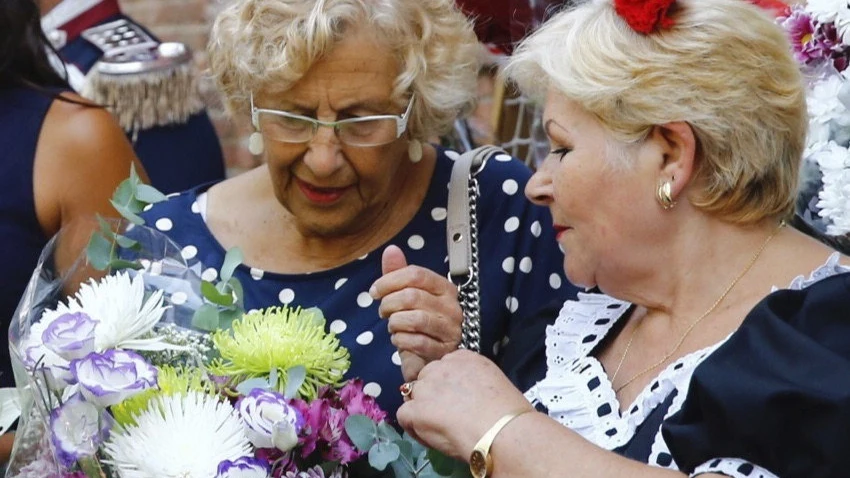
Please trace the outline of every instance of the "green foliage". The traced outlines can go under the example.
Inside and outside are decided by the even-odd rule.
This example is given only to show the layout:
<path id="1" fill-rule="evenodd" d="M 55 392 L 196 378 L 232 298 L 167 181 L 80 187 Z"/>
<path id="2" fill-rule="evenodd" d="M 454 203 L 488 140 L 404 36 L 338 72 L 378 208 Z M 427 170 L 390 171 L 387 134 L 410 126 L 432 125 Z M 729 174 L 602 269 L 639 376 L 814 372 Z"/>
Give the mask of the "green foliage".
<path id="1" fill-rule="evenodd" d="M 89 263 L 98 270 L 142 269 L 141 265 L 137 262 L 118 259 L 118 247 L 136 251 L 141 248 L 137 241 L 117 233 L 113 229 L 112 225 L 101 217 L 97 216 L 99 230 L 93 233 L 86 248 L 86 252 Z M 131 164 L 130 177 L 119 184 L 110 201 L 118 213 L 133 224 L 141 225 L 145 222 L 139 215 L 147 205 L 164 200 L 165 196 L 154 188 L 142 183 L 133 166 Z"/>
<path id="2" fill-rule="evenodd" d="M 209 331 L 221 329 L 229 329 L 234 321 L 242 316 L 244 312 L 243 288 L 240 282 L 232 274 L 242 261 L 244 256 L 238 246 L 227 250 L 219 275 L 219 281 L 215 283 L 204 280 L 201 284 L 201 293 L 208 303 L 204 305 L 196 311 L 193 317 L 193 326 Z"/>
<path id="3" fill-rule="evenodd" d="M 376 423 L 365 415 L 351 415 L 346 419 L 345 429 L 353 444 L 362 452 L 367 452 L 370 466 L 382 472 L 388 465 L 396 478 L 466 478 L 470 476 L 467 465 L 444 455 L 437 451 L 427 449 L 406 433 L 402 436 L 387 422 Z"/>

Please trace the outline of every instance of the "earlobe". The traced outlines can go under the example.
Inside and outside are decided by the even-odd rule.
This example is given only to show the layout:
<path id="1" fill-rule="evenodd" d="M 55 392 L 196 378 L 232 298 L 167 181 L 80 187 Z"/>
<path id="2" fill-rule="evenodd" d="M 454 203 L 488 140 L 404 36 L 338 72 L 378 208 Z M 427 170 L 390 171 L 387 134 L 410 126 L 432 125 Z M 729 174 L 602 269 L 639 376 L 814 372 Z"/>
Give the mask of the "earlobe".
<path id="1" fill-rule="evenodd" d="M 670 181 L 670 197 L 675 199 L 690 182 L 696 165 L 696 137 L 691 126 L 685 122 L 673 122 L 656 126 L 655 133 L 661 149 L 662 161 L 660 165 L 659 178 L 664 181 Z"/>

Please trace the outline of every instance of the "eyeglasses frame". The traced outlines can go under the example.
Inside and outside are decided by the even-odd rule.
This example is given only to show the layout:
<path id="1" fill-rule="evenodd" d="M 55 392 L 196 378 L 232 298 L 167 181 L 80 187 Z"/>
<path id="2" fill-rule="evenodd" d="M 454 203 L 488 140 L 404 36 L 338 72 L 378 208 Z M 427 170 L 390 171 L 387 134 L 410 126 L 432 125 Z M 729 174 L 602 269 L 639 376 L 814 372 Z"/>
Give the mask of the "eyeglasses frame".
<path id="1" fill-rule="evenodd" d="M 315 136 L 320 126 L 328 127 L 333 129 L 336 136 L 339 138 L 339 125 L 348 124 L 383 119 L 392 119 L 396 121 L 397 130 L 396 139 L 400 138 L 407 129 L 407 125 L 415 98 L 415 94 L 411 94 L 409 102 L 405 112 L 400 115 L 373 115 L 328 122 L 305 116 L 281 110 L 262 108 L 257 108 L 254 103 L 253 92 L 250 95 L 251 117 L 255 130 L 260 131 L 259 122 L 259 113 L 266 113 L 287 118 L 305 121 L 312 124 L 312 133 L 309 139 L 302 141 L 273 140 L 293 144 L 302 144 L 310 142 Z M 386 143 L 381 143 L 368 146 L 379 146 Z M 341 139 L 339 140 L 344 143 L 349 144 Z"/>

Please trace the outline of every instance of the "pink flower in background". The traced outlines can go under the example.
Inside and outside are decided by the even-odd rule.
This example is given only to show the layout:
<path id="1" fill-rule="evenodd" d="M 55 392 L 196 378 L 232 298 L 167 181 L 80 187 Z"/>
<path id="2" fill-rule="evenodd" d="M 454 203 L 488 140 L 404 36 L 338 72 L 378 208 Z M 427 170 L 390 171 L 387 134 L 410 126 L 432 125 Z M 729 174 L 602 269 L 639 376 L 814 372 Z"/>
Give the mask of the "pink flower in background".
<path id="1" fill-rule="evenodd" d="M 359 379 L 355 379 L 348 382 L 339 392 L 340 400 L 346 405 L 346 409 L 349 415 L 353 415 L 360 414 L 365 415 L 377 422 L 385 420 L 387 414 L 379 406 L 374 398 L 363 391 L 363 381 Z"/>

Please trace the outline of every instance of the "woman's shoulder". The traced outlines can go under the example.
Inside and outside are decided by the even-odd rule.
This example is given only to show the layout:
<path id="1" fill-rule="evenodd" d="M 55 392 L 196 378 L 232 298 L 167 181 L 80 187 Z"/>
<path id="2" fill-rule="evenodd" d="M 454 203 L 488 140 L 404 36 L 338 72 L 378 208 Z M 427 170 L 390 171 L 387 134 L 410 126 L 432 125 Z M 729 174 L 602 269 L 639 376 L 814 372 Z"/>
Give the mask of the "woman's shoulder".
<path id="1" fill-rule="evenodd" d="M 776 290 L 763 299 L 748 315 L 739 329 L 695 370 L 682 410 L 664 425 L 665 439 L 682 470 L 692 470 L 714 459 L 728 457 L 740 458 L 769 470 L 778 476 L 843 476 L 850 467 L 850 458 L 844 450 L 850 443 L 850 349 L 850 272 L 843 270 L 826 275 L 829 261 L 816 278 L 814 273 L 801 287 Z"/>

